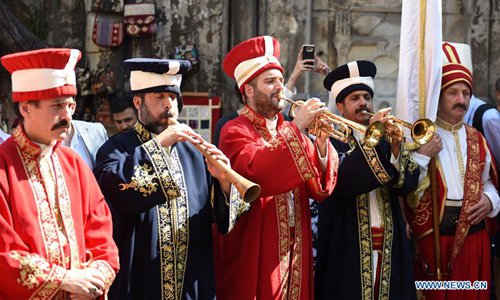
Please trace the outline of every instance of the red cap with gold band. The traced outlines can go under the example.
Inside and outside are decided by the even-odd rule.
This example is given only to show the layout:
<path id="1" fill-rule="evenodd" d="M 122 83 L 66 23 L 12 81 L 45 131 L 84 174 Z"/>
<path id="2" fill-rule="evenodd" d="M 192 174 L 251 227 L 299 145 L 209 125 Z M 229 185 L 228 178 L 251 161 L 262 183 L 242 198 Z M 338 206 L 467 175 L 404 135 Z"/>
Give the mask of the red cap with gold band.
<path id="1" fill-rule="evenodd" d="M 278 69 L 283 73 L 284 70 L 279 61 L 280 51 L 280 45 L 278 40 L 270 36 L 259 36 L 244 41 L 232 48 L 229 53 L 225 56 L 222 66 L 225 73 L 229 76 L 235 79 L 242 94 L 244 94 L 244 86 L 254 78 L 263 72 L 269 69 Z"/>
<path id="2" fill-rule="evenodd" d="M 457 82 L 463 82 L 467 84 L 472 92 L 472 74 L 471 51 L 469 45 L 456 43 L 444 42 L 442 43 L 443 56 L 442 79 L 441 86 L 441 90 L 443 90 L 449 86 Z"/>
<path id="3" fill-rule="evenodd" d="M 76 65 L 81 57 L 81 52 L 76 49 L 49 48 L 22 52 L 6 55 L 1 58 L 1 63 L 12 75 L 12 100 L 15 102 L 34 100 L 46 100 L 64 97 L 74 96 L 77 94 L 75 70 Z"/>

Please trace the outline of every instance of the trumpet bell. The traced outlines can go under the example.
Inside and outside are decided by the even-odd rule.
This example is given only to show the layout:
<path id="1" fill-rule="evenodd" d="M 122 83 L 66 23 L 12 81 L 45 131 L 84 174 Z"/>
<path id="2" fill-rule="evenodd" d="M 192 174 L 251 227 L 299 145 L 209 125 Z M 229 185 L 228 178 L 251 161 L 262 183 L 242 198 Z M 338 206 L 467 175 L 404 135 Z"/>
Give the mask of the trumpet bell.
<path id="1" fill-rule="evenodd" d="M 422 145 L 428 143 L 433 137 L 436 130 L 434 122 L 427 118 L 420 118 L 412 125 L 411 130 L 411 136 L 412 138 L 417 144 Z"/>
<path id="2" fill-rule="evenodd" d="M 366 145 L 371 148 L 376 146 L 378 145 L 385 134 L 385 126 L 382 122 L 378 121 L 375 121 L 368 125 L 364 137 L 365 146 Z"/>

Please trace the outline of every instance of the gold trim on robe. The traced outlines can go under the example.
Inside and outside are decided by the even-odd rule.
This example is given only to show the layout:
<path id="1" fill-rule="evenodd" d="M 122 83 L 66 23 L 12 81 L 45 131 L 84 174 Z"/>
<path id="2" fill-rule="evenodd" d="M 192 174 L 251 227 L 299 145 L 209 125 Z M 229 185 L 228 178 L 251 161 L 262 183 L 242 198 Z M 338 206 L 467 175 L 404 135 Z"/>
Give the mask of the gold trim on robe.
<path id="1" fill-rule="evenodd" d="M 18 251 L 11 251 L 8 256 L 19 262 L 20 276 L 18 279 L 18 283 L 29 288 L 27 289 L 37 289 L 37 292 L 29 299 L 63 299 L 64 291 L 60 291 L 60 286 L 63 281 L 66 274 L 66 269 L 60 266 L 55 266 L 51 269 L 49 263 L 43 258 L 35 254 L 28 254 L 24 256 L 20 255 Z M 44 283 L 41 287 L 38 278 Z"/>
<path id="2" fill-rule="evenodd" d="M 372 242 L 370 222 L 369 207 L 368 198 L 367 194 L 363 194 L 356 197 L 357 201 L 358 232 L 359 234 L 360 262 L 361 286 L 361 295 L 363 300 L 373 299 L 373 272 L 372 252 Z"/>
<path id="3" fill-rule="evenodd" d="M 470 222 L 467 220 L 470 207 L 478 203 L 484 188 L 482 180 L 482 170 L 484 167 L 480 160 L 480 146 L 479 133 L 472 127 L 466 125 L 467 149 L 467 163 L 464 181 L 464 195 L 462 207 L 457 226 L 455 236 L 454 243 L 451 255 L 450 263 L 453 264 L 454 260 L 461 251 L 470 227 Z"/>
<path id="4" fill-rule="evenodd" d="M 382 214 L 384 219 L 383 221 L 384 225 L 384 239 L 383 244 L 381 266 L 380 270 L 379 291 L 378 299 L 389 299 L 390 292 L 391 272 L 392 244 L 394 237 L 394 227 L 390 199 L 389 190 L 385 187 L 381 187 L 379 190 L 381 195 L 381 199 L 380 199 L 383 203 L 383 208 L 384 210 Z"/>
<path id="5" fill-rule="evenodd" d="M 306 181 L 315 177 L 311 163 L 307 157 L 303 154 L 305 150 L 300 142 L 299 138 L 296 132 L 291 127 L 285 125 L 281 132 L 284 137 L 294 161 L 297 169 L 303 181 Z"/>
<path id="6" fill-rule="evenodd" d="M 278 223 L 280 269 L 282 294 L 284 299 L 300 299 L 302 274 L 303 255 L 302 250 L 303 247 L 302 234 L 301 203 L 297 200 L 301 196 L 291 191 L 288 193 L 294 193 L 295 225 L 295 240 L 291 241 L 290 228 L 290 215 L 288 203 L 287 194 L 275 195 L 276 210 Z M 305 156 L 299 154 L 305 151 L 302 147 L 298 137 L 291 127 L 284 126 L 282 138 L 284 138 L 287 143 L 291 153 L 294 158 L 296 166 L 303 179 L 307 180 L 314 177 L 314 174 L 312 166 Z M 240 113 L 241 116 L 248 118 L 256 130 L 260 133 L 266 144 L 275 147 L 279 144 L 279 137 L 280 133 L 275 137 L 272 136 L 266 127 L 265 119 L 254 113 L 249 107 L 245 106 Z M 292 268 L 290 271 L 290 257 L 292 257 Z M 293 250 L 290 248 L 293 242 Z"/>
<path id="7" fill-rule="evenodd" d="M 116 274 L 113 269 L 106 261 L 100 260 L 94 260 L 96 261 L 91 261 L 88 265 L 88 267 L 97 269 L 98 270 L 104 275 L 105 281 L 105 290 L 109 289 L 115 278 Z"/>
<path id="8" fill-rule="evenodd" d="M 166 149 L 155 141 L 141 123 L 137 122 L 134 127 L 143 148 L 149 157 L 154 169 L 154 172 L 159 180 L 160 186 L 165 197 L 166 202 L 156 207 L 158 226 L 161 271 L 161 285 L 162 299 L 181 299 L 182 295 L 184 275 L 187 263 L 187 257 L 189 238 L 189 214 L 188 195 L 181 165 L 175 148 L 174 147 L 169 155 Z"/>
<path id="9" fill-rule="evenodd" d="M 274 149 L 282 143 L 280 139 L 281 137 L 287 145 L 296 167 L 303 181 L 306 181 L 316 176 L 314 169 L 307 157 L 303 153 L 305 152 L 297 132 L 293 129 L 293 125 L 285 124 L 282 126 L 282 130 L 274 137 L 269 133 L 266 124 L 265 119 L 254 112 L 247 106 L 246 106 L 241 110 L 240 115 L 248 119 L 252 124 L 254 128 L 258 131 L 265 141 L 265 145 L 271 149 Z"/>
<path id="10" fill-rule="evenodd" d="M 231 189 L 229 199 L 229 219 L 228 228 L 226 234 L 232 231 L 236 223 L 237 219 L 241 216 L 246 212 L 250 210 L 251 204 L 244 201 L 242 197 L 236 187 L 231 183 Z"/>
<path id="11" fill-rule="evenodd" d="M 381 184 L 385 184 L 389 182 L 391 178 L 381 163 L 377 153 L 375 149 L 370 147 L 366 146 L 363 140 L 359 140 L 358 143 L 360 147 L 361 151 L 365 157 L 366 161 L 370 167 L 373 173 Z"/>
<path id="12" fill-rule="evenodd" d="M 416 163 L 411 157 L 410 152 L 406 147 L 407 146 L 402 145 L 400 150 L 399 165 L 399 175 L 398 182 L 393 186 L 396 188 L 401 188 L 404 182 L 405 174 L 406 176 L 406 171 L 408 171 L 412 174 L 416 171 L 418 167 Z"/>
<path id="13" fill-rule="evenodd" d="M 362 300 L 368 300 L 374 299 L 374 293 L 373 254 L 369 202 L 368 194 L 363 194 L 356 197 L 357 201 L 358 228 L 359 238 L 359 248 Z M 392 247 L 394 226 L 389 193 L 387 186 L 378 187 L 377 194 L 377 203 L 379 207 L 384 231 L 384 237 L 381 255 L 382 255 L 380 269 L 379 292 L 378 299 L 389 299 L 390 290 Z M 371 170 L 381 185 L 385 185 L 392 179 L 380 160 L 376 149 L 366 146 L 363 140 L 356 141 L 353 136 L 348 142 L 352 150 L 358 144 Z M 401 149 L 399 175 L 398 181 L 395 185 L 396 188 L 401 187 L 404 181 L 405 173 L 407 169 L 412 173 L 417 169 L 417 165 L 410 157 L 409 151 L 403 146 Z"/>
<path id="14" fill-rule="evenodd" d="M 295 217 L 295 224 L 294 228 L 295 232 L 293 241 L 290 232 L 289 215 L 287 194 L 276 195 L 276 207 L 278 218 L 279 242 L 279 248 L 281 283 L 282 294 L 284 299 L 300 299 L 302 274 L 302 246 L 303 248 L 302 231 L 301 206 L 300 201 L 294 201 Z M 297 190 L 293 190 L 293 199 L 299 199 L 299 195 Z M 290 257 L 293 260 L 290 262 Z"/>
<path id="15" fill-rule="evenodd" d="M 359 248 L 361 284 L 361 295 L 363 300 L 370 300 L 374 299 L 374 290 L 373 286 L 374 282 L 373 265 L 373 250 L 370 218 L 369 199 L 368 194 L 363 194 L 356 197 L 357 201 L 358 232 L 359 234 Z M 377 201 L 383 202 L 380 206 L 384 233 L 384 238 L 381 255 L 382 255 L 380 270 L 379 291 L 378 299 L 389 299 L 391 275 L 392 242 L 394 237 L 393 226 L 394 226 L 389 193 L 386 187 L 380 187 L 377 192 Z"/>
<path id="16" fill-rule="evenodd" d="M 302 234 L 303 227 L 302 212 L 301 213 L 302 206 L 300 201 L 294 201 L 295 215 L 295 237 L 293 249 L 292 262 L 292 266 L 290 282 L 288 299 L 295 299 L 299 300 L 301 295 L 302 267 L 303 260 L 302 258 L 303 254 L 302 249 L 303 245 Z M 295 199 L 300 199 L 300 194 L 299 196 L 297 188 L 293 193 Z"/>
<path id="17" fill-rule="evenodd" d="M 48 261 L 60 266 L 61 270 L 50 270 L 47 278 L 48 282 L 34 294 L 34 298 L 41 297 L 45 300 L 44 295 L 52 295 L 53 290 L 57 289 L 53 297 L 63 297 L 64 291 L 57 292 L 59 285 L 55 283 L 63 277 L 67 268 L 81 268 L 81 263 L 71 209 L 69 193 L 58 156 L 53 152 L 46 157 L 47 171 L 47 176 L 43 177 L 40 163 L 41 153 L 41 148 L 30 141 L 23 131 L 22 124 L 12 134 L 29 183 L 31 187 L 38 213 L 40 226 L 39 226 Z M 16 252 L 10 254 L 19 261 L 25 263 L 26 268 L 28 262 L 33 261 L 34 256 L 22 257 Z M 33 273 L 38 274 L 43 271 L 43 264 L 31 264 L 31 268 L 40 268 Z M 47 195 L 51 190 L 46 187 L 47 183 L 56 188 L 52 190 L 53 197 Z M 22 277 L 26 275 L 21 272 L 19 281 L 23 281 Z M 67 251 L 63 246 L 67 244 Z"/>

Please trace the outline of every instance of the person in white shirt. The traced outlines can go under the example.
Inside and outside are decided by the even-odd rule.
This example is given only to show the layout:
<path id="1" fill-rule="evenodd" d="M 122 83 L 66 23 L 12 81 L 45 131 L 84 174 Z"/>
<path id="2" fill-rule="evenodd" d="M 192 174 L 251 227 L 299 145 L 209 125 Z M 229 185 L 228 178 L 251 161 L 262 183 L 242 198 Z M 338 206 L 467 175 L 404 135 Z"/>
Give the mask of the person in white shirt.
<path id="1" fill-rule="evenodd" d="M 488 282 L 488 290 L 422 290 L 427 299 L 489 299 L 490 279 L 490 245 L 485 223 L 486 218 L 494 218 L 500 210 L 500 199 L 495 185 L 496 179 L 491 167 L 493 158 L 484 137 L 474 128 L 464 124 L 464 117 L 469 107 L 472 90 L 472 73 L 461 61 L 457 51 L 450 51 L 449 44 L 443 43 L 444 55 L 450 59 L 443 66 L 442 82 L 436 122 L 437 128 L 435 136 L 428 144 L 420 146 L 414 157 L 423 175 L 435 171 L 429 169 L 429 162 L 434 156 L 436 160 L 435 181 L 425 176 L 413 197 L 409 201 L 408 219 L 416 240 L 419 254 L 416 259 L 415 280 L 421 280 L 484 281 Z M 438 212 L 432 210 L 432 198 L 431 183 L 436 183 Z M 439 213 L 439 235 L 434 233 L 433 214 Z M 435 257 L 435 238 L 439 238 L 440 260 L 437 266 Z M 443 276 L 436 276 L 439 268 Z"/>
<path id="2" fill-rule="evenodd" d="M 1 130 L 0 131 L 0 144 L 2 143 L 10 137 L 10 135 L 6 133 Z"/>

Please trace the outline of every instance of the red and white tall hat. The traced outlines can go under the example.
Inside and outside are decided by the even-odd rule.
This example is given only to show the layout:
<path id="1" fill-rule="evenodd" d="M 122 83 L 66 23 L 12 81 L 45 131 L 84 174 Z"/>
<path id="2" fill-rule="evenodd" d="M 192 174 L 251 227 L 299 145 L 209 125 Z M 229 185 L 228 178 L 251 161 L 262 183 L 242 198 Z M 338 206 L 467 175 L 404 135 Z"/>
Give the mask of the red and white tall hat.
<path id="1" fill-rule="evenodd" d="M 443 61 L 441 90 L 443 90 L 449 86 L 457 82 L 463 82 L 467 84 L 472 92 L 472 70 L 471 49 L 469 45 L 460 43 L 443 42 L 442 46 L 443 54 Z"/>
<path id="2" fill-rule="evenodd" d="M 15 102 L 34 100 L 45 100 L 73 96 L 77 94 L 75 70 L 76 65 L 81 57 L 81 52 L 76 49 L 51 48 L 22 52 L 6 55 L 1 58 L 1 63 L 12 75 L 12 100 Z"/>
<path id="3" fill-rule="evenodd" d="M 283 74 L 284 70 L 279 61 L 280 53 L 280 45 L 278 40 L 270 36 L 259 36 L 244 41 L 232 48 L 229 53 L 225 56 L 222 66 L 225 73 L 229 76 L 235 79 L 242 94 L 244 94 L 244 86 L 253 79 L 263 72 L 269 69 L 279 69 Z"/>

